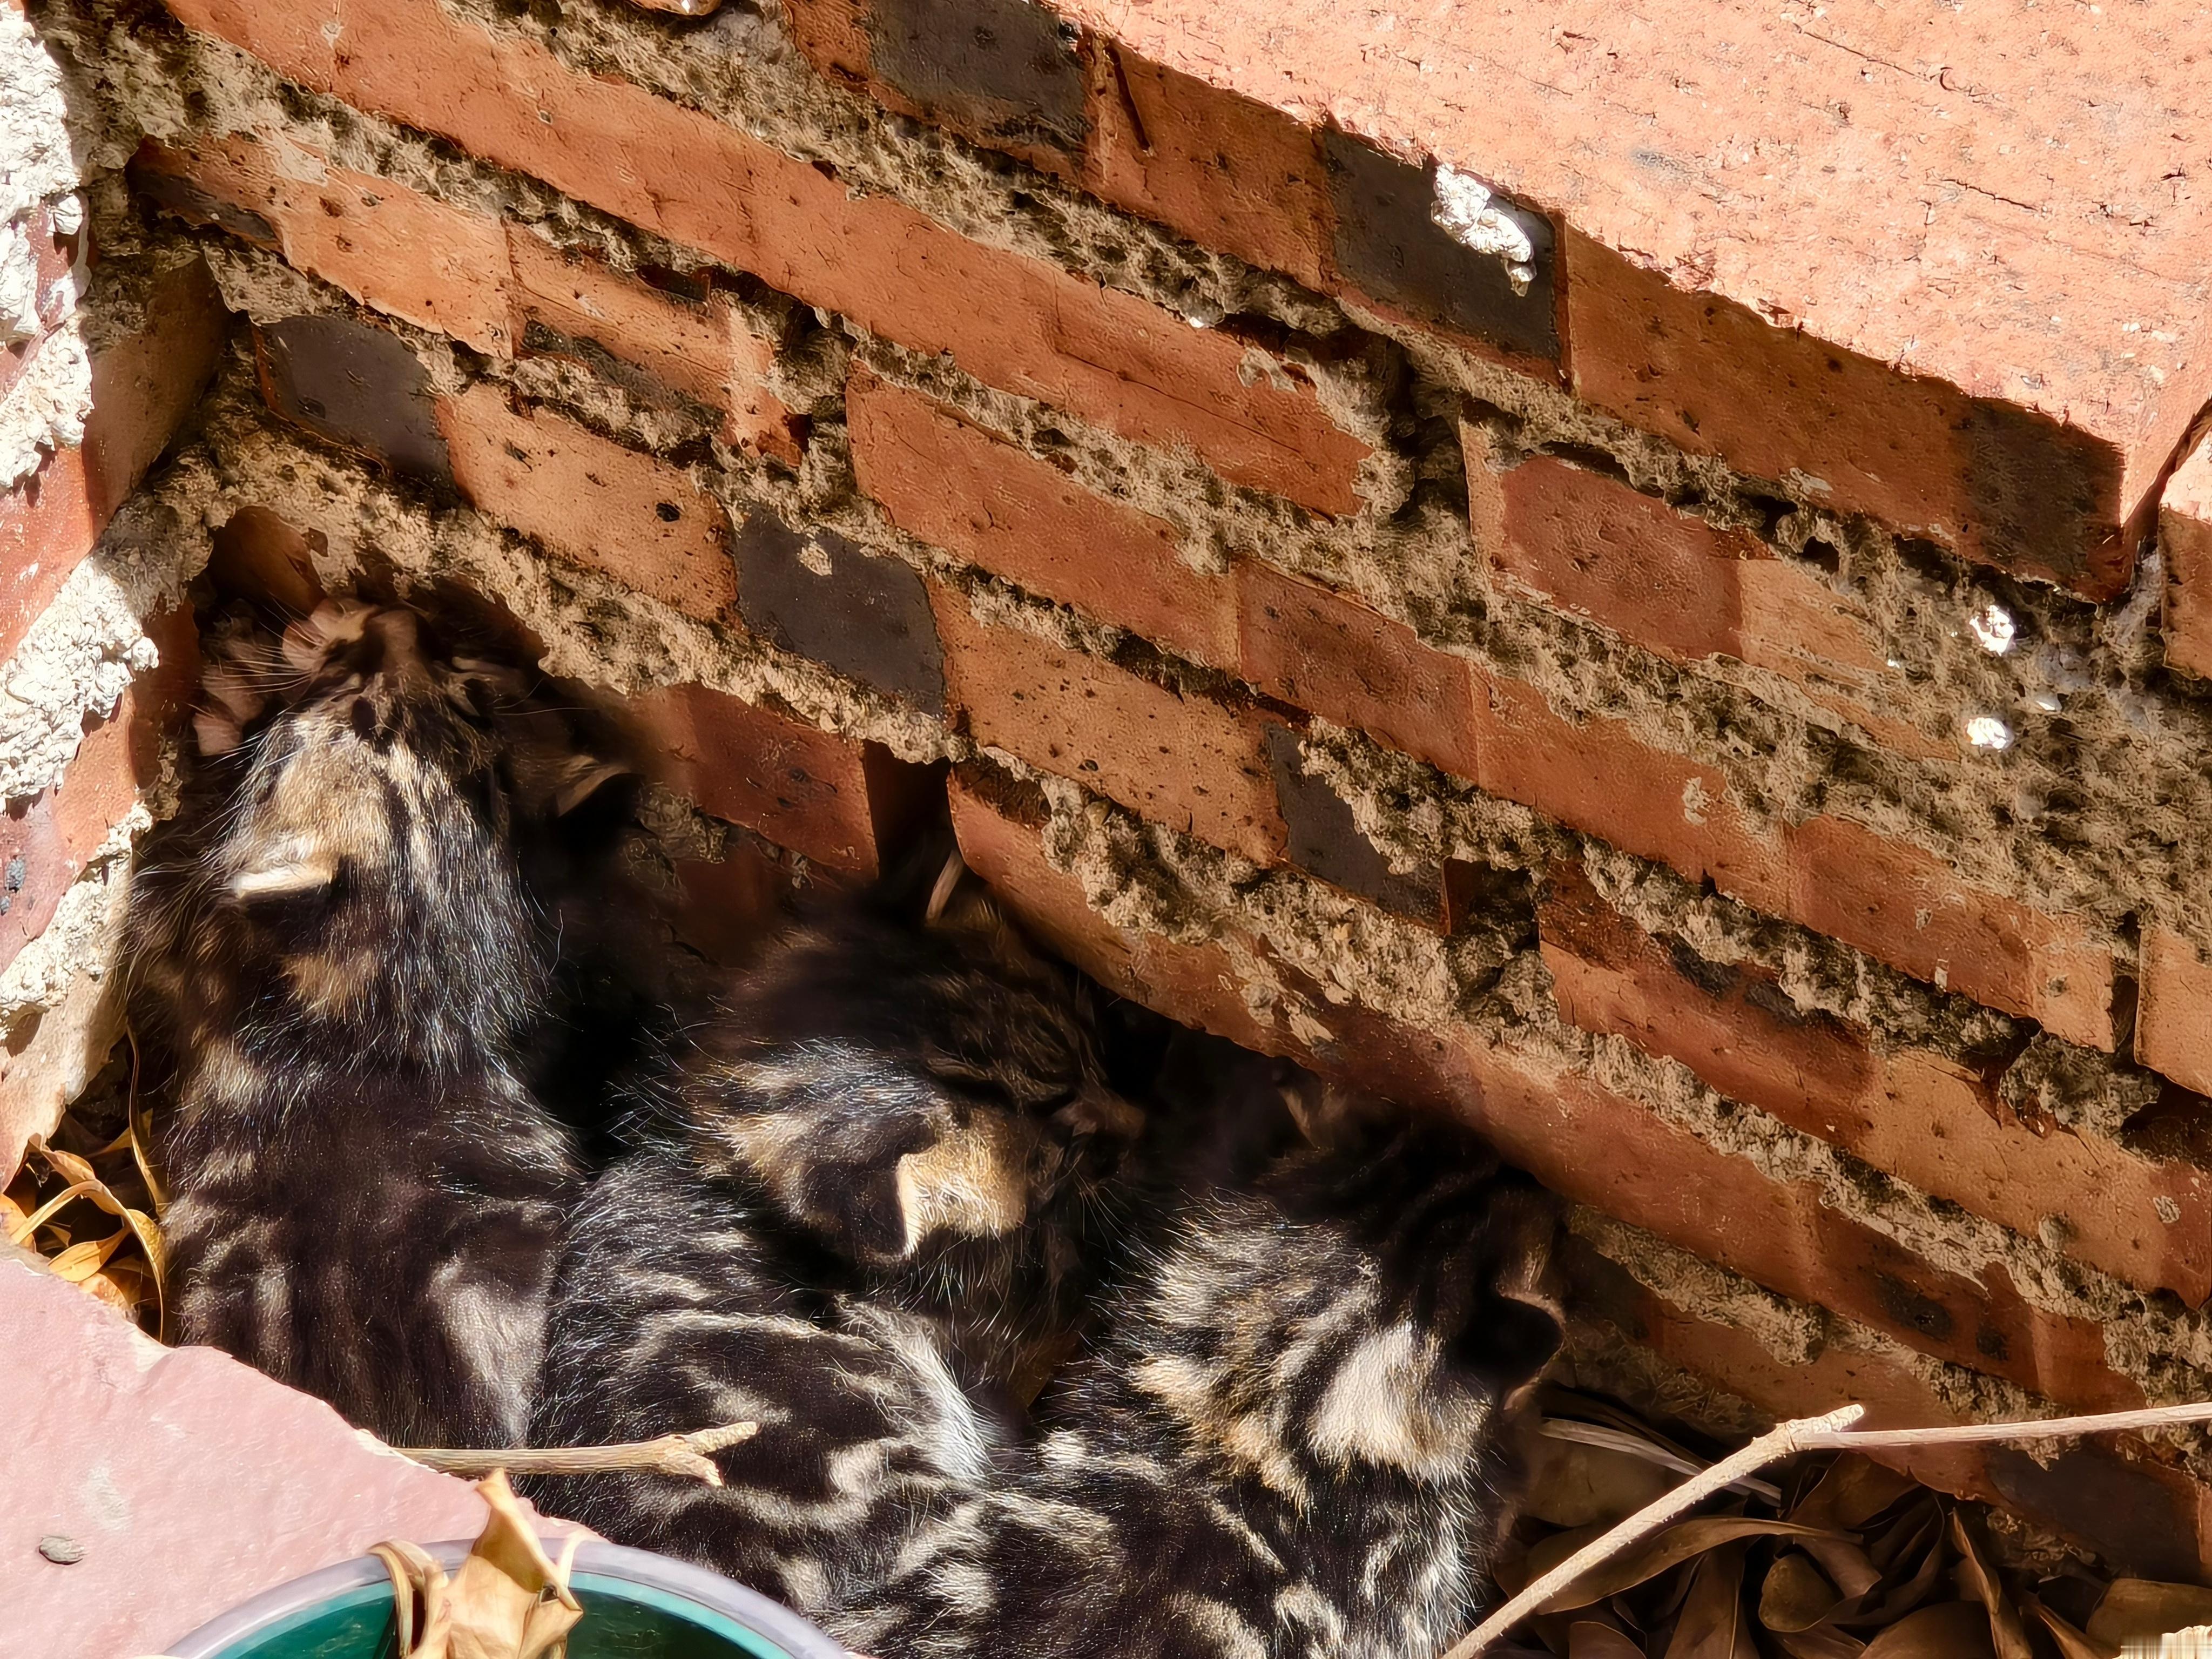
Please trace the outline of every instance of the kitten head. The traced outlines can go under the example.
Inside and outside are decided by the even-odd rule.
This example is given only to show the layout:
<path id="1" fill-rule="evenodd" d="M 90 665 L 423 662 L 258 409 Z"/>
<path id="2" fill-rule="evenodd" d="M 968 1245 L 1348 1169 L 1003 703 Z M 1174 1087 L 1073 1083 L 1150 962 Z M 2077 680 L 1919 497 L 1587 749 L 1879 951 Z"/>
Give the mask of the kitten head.
<path id="1" fill-rule="evenodd" d="M 185 808 L 149 857 L 139 886 L 135 953 L 166 1001 L 193 1000 L 233 1027 L 302 1030 L 319 1023 L 346 1035 L 353 1053 L 386 1063 L 451 1065 L 514 1036 L 529 1013 L 546 971 L 536 921 L 517 866 L 517 837 L 574 810 L 617 769 L 576 746 L 559 713 L 538 703 L 524 672 L 453 651 L 413 610 L 325 604 L 277 637 L 240 625 L 213 642 L 194 727 L 204 762 Z"/>
<path id="2" fill-rule="evenodd" d="M 690 1079 L 685 1115 L 712 1158 L 757 1186 L 789 1222 L 853 1264 L 886 1272 L 1003 1250 L 1054 1261 L 1143 1124 L 1143 1115 L 1107 1084 L 1090 999 L 1072 974 L 1037 955 L 981 896 L 937 895 L 921 927 L 865 905 L 793 931 L 739 985 L 704 1043 L 709 1060 Z"/>

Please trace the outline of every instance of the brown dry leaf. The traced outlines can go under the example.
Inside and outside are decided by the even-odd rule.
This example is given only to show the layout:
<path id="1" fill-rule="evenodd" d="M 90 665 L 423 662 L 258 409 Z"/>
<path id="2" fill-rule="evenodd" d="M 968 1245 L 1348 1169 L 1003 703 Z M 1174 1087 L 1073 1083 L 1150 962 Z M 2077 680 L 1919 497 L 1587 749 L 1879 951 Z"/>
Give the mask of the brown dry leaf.
<path id="1" fill-rule="evenodd" d="M 115 1267 L 89 1274 L 81 1283 L 79 1287 L 126 1317 L 134 1318 L 147 1298 L 143 1279 L 127 1267 Z"/>
<path id="2" fill-rule="evenodd" d="M 2155 1638 L 2195 1625 L 2212 1622 L 2212 1589 L 2124 1577 L 2113 1583 L 2091 1617 L 2086 1632 L 2090 1643 L 2108 1653 L 2117 1651 L 2130 1638 Z"/>
<path id="3" fill-rule="evenodd" d="M 1790 1659 L 1859 1659 L 1866 1649 L 1863 1641 L 1829 1626 L 1817 1626 L 1804 1632 L 1775 1636 L 1774 1644 Z"/>
<path id="4" fill-rule="evenodd" d="M 1545 1611 L 1558 1611 L 1584 1606 L 1643 1583 L 1721 1544 L 1756 1536 L 1806 1536 L 1820 1530 L 1784 1522 L 1729 1516 L 1695 1518 L 1667 1528 L 1617 1557 L 1600 1564 L 1546 1601 Z M 1539 1571 L 1534 1550 L 1529 1559 L 1532 1571 Z M 1568 1551 L 1553 1559 L 1564 1560 Z"/>
<path id="5" fill-rule="evenodd" d="M 90 1240 L 72 1245 L 52 1260 L 50 1266 L 56 1275 L 69 1282 L 80 1284 L 104 1267 L 110 1258 L 132 1235 L 127 1227 L 103 1240 Z"/>
<path id="6" fill-rule="evenodd" d="M 1615 1449 L 1556 1438 L 1540 1433 L 1530 1436 L 1527 1498 L 1522 1513 L 1551 1525 L 1574 1528 L 1598 1522 L 1609 1526 L 1651 1504 L 1678 1483 L 1680 1477 L 1657 1464 Z"/>
<path id="7" fill-rule="evenodd" d="M 1953 1601 L 1920 1608 L 1875 1636 L 1864 1649 L 1863 1659 L 1995 1659 L 1987 1612 L 1979 1603 Z"/>
<path id="8" fill-rule="evenodd" d="M 1780 1557 L 1768 1570 L 1762 1583 L 1759 1608 L 1759 1620 L 1771 1632 L 1792 1633 L 1808 1631 L 1832 1613 L 1845 1599 L 1806 1555 L 1793 1551 Z"/>
<path id="9" fill-rule="evenodd" d="M 83 1157 L 49 1146 L 42 1137 L 33 1135 L 26 1144 L 26 1152 L 38 1153 L 67 1184 L 103 1184 L 90 1162 Z"/>
<path id="10" fill-rule="evenodd" d="M 566 1585 L 567 1573 L 547 1556 L 501 1472 L 495 1472 L 476 1485 L 491 1510 L 485 1527 L 453 1581 L 451 1659 L 536 1659 L 563 1651 L 567 1632 L 581 1615 L 581 1607 Z M 556 1598 L 549 1603 L 543 1599 L 550 1589 Z"/>
<path id="11" fill-rule="evenodd" d="M 2024 1604 L 2030 1614 L 2041 1621 L 2063 1659 L 2110 1659 L 2109 1651 L 2093 1644 L 2087 1636 L 2032 1595 L 2023 1596 Z"/>
<path id="12" fill-rule="evenodd" d="M 2013 1607 L 1995 1571 L 1991 1567 L 1967 1516 L 1955 1509 L 1950 1515 L 1949 1536 L 1959 1552 L 1966 1582 L 1986 1610 L 1990 1621 L 1992 1643 L 1999 1659 L 2033 1659 L 2033 1654 L 2018 1610 Z"/>
<path id="13" fill-rule="evenodd" d="M 1741 1583 L 1746 1547 L 1740 1543 L 1721 1546 L 1701 1556 L 1693 1568 L 1687 1597 L 1663 1659 L 1757 1659 L 1757 1652 L 1743 1613 Z"/>
<path id="14" fill-rule="evenodd" d="M 1809 1493 L 1790 1513 L 1787 1518 L 1802 1524 L 1856 1530 L 1917 1487 L 1910 1477 L 1856 1453 L 1840 1454 Z"/>
<path id="15" fill-rule="evenodd" d="M 568 1588 L 569 1565 L 583 1533 L 571 1534 L 558 1565 L 546 1556 L 501 1471 L 476 1484 L 491 1512 L 471 1551 L 451 1580 L 437 1561 L 415 1544 L 393 1540 L 373 1547 L 393 1581 L 398 1659 L 564 1659 L 568 1634 L 582 1615 L 582 1607 Z"/>
<path id="16" fill-rule="evenodd" d="M 1567 1641 L 1567 1659 L 1647 1659 L 1643 1646 L 1627 1635 L 1607 1625 L 1593 1620 L 1581 1620 L 1570 1625 Z"/>

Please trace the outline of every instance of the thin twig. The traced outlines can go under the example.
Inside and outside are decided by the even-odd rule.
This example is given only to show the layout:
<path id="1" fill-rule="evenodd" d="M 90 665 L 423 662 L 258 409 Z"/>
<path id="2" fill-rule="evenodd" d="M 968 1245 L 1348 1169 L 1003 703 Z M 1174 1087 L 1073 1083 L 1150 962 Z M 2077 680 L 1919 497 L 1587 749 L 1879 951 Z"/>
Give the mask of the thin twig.
<path id="1" fill-rule="evenodd" d="M 1828 1450 L 1854 1451 L 2000 1441 L 2022 1442 L 2212 1423 L 2212 1402 L 2192 1403 L 2065 1418 L 1894 1430 L 1852 1431 L 1864 1407 L 1852 1404 L 1821 1417 L 1785 1422 L 1629 1517 L 1522 1589 L 1447 1652 L 1443 1659 L 1474 1659 L 1561 1589 L 1652 1533 L 1700 1501 L 1759 1468 L 1800 1451 Z"/>
<path id="2" fill-rule="evenodd" d="M 1865 1407 L 1853 1403 L 1817 1418 L 1786 1422 L 1689 1480 L 1614 1527 L 1526 1586 L 1448 1652 L 1444 1659 L 1474 1659 L 1559 1590 L 1601 1563 L 1659 1529 L 1668 1521 L 1747 1475 L 1804 1447 L 1810 1434 L 1832 1434 L 1860 1419 Z"/>
<path id="3" fill-rule="evenodd" d="M 2067 1418 L 1995 1423 L 1978 1423 L 1916 1429 L 1856 1431 L 1817 1436 L 1802 1443 L 1804 1449 L 1860 1449 L 1871 1447 L 1898 1449 L 1926 1445 L 2075 1437 L 2090 1434 L 2142 1430 L 2212 1422 L 2212 1401 Z"/>
<path id="4" fill-rule="evenodd" d="M 501 1468 L 512 1474 L 562 1476 L 636 1470 L 694 1478 L 715 1487 L 724 1484 L 710 1454 L 751 1437 L 759 1429 L 757 1422 L 744 1421 L 685 1434 L 669 1434 L 649 1441 L 600 1446 L 491 1449 L 398 1448 L 400 1455 L 441 1472 L 462 1475 L 483 1475 Z"/>

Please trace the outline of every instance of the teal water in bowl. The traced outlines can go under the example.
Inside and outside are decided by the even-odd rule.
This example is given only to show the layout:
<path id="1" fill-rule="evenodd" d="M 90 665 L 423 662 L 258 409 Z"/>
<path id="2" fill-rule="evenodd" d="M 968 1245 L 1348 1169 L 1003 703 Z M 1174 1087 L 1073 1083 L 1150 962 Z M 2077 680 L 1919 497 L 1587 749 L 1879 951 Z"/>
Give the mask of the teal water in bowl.
<path id="1" fill-rule="evenodd" d="M 793 1659 L 783 1647 L 726 1616 L 655 1588 L 578 1571 L 570 1583 L 586 1612 L 568 1638 L 568 1659 Z M 396 1644 L 391 1586 L 382 1582 L 343 1591 L 219 1650 L 211 1659 L 393 1659 Z"/>

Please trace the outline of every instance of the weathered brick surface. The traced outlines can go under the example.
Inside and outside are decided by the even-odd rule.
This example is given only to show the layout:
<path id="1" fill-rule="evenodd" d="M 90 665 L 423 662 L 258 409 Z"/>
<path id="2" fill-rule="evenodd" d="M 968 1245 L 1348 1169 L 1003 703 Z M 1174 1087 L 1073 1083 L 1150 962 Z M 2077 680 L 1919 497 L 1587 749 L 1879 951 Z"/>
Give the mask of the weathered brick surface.
<path id="1" fill-rule="evenodd" d="M 1509 586 L 1597 623 L 1680 662 L 1725 655 L 1785 677 L 1816 702 L 1865 729 L 1887 749 L 1921 759 L 1955 757 L 1958 744 L 1937 742 L 1877 706 L 1885 681 L 1894 681 L 1870 617 L 1798 562 L 1781 558 L 1747 531 L 1719 529 L 1610 477 L 1563 460 L 1540 455 L 1500 469 L 1479 428 L 1465 428 L 1471 514 L 1478 550 Z"/>
<path id="2" fill-rule="evenodd" d="M 1662 15 L 1589 4 L 1573 12 L 1445 9 L 1389 36 L 1318 0 L 1129 6 L 1115 0 L 1055 0 L 1054 9 L 1136 59 L 1265 105 L 1304 125 L 1353 132 L 1395 155 L 1451 162 L 1568 226 L 1559 249 L 1569 361 L 1579 395 L 1693 449 L 1816 495 L 1987 560 L 2106 593 L 2124 579 L 2132 550 L 2118 531 L 2140 519 L 2169 456 L 2212 387 L 2211 312 L 2188 252 L 2202 240 L 2205 206 L 2172 199 L 2170 179 L 2194 160 L 2167 111 L 2187 103 L 2190 71 L 2148 14 L 2077 14 L 2056 22 L 1992 12 L 1947 33 L 1942 75 L 1925 69 L 1923 19 L 1877 8 L 1837 15 L 1683 8 Z M 2085 283 L 2074 246 L 2100 244 L 2117 201 L 2130 202 L 2124 276 Z M 1871 131 L 1915 134 L 1913 143 L 1867 144 Z"/>
<path id="3" fill-rule="evenodd" d="M 454 208 L 393 181 L 337 167 L 301 146 L 288 143 L 281 158 L 270 146 L 241 134 L 207 142 L 187 153 L 148 143 L 134 162 L 135 177 L 155 200 L 189 217 L 239 230 L 242 222 L 220 216 L 204 198 L 249 213 L 273 233 L 272 240 L 288 263 L 331 282 L 363 302 L 422 327 L 449 334 L 478 350 L 504 356 L 512 350 L 504 237 L 498 222 L 486 215 Z M 162 188 L 175 180 L 199 195 Z"/>
<path id="4" fill-rule="evenodd" d="M 1184 697 L 1115 666 L 1066 651 L 1015 626 L 994 626 L 976 621 L 963 595 L 933 586 L 938 631 L 945 644 L 951 696 L 977 743 L 999 747 L 1042 769 L 1076 779 L 1134 811 L 1266 864 L 1279 858 L 1285 839 L 1259 718 L 1198 696 Z"/>
<path id="5" fill-rule="evenodd" d="M 173 733 L 198 678 L 197 638 L 188 613 L 173 610 L 148 625 L 160 654 L 159 665 L 131 684 L 108 717 L 87 720 L 87 732 L 61 781 L 33 797 L 8 803 L 0 820 L 0 969 L 45 930 L 65 892 L 112 830 L 159 776 L 163 741 Z"/>
<path id="6" fill-rule="evenodd" d="M 2004 1505 L 2135 1571 L 2171 1581 L 2193 1582 L 2212 1572 L 2212 1492 L 2138 1442 L 2083 1442 L 2045 1467 L 2009 1448 L 1954 1445 L 1869 1453 L 1926 1484 L 1962 1497 Z M 1745 1329 L 1658 1295 L 1578 1239 L 1565 1253 L 1577 1309 L 1583 1318 L 1735 1395 L 1776 1419 L 1820 1414 L 1843 1400 L 1864 1405 L 1868 1428 L 1927 1426 L 1965 1420 L 1956 1404 L 1893 1353 L 1874 1345 L 1826 1340 L 1808 1357 L 1782 1358 Z"/>
<path id="7" fill-rule="evenodd" d="M 1771 1180 L 1747 1158 L 1719 1152 L 1647 1108 L 1574 1072 L 1544 1076 L 1474 1033 L 1418 1032 L 1354 1005 L 1324 1006 L 1318 1037 L 1311 1020 L 1261 1019 L 1239 998 L 1236 1039 L 1268 1052 L 1290 1054 L 1360 1087 L 1468 1117 L 1512 1160 L 1564 1195 L 1624 1219 L 1783 1294 L 1833 1309 L 1929 1354 L 1995 1375 L 2082 1409 L 2122 1408 L 2142 1401 L 2141 1389 L 2106 1361 L 2101 1326 L 2033 1308 L 1997 1267 L 1978 1279 L 1935 1265 L 1829 1206 L 1814 1182 Z M 1007 873 L 1019 914 L 1081 966 L 1170 1017 L 1203 1021 L 1219 996 L 1182 1001 L 1170 987 L 1204 983 L 1230 960 L 1220 950 L 1147 939 L 1147 974 L 1131 973 L 1131 938 L 1091 915 L 1079 882 L 1051 868 L 1035 832 L 1012 820 L 981 824 L 987 804 L 973 794 L 956 810 L 968 814 L 963 838 L 989 842 L 994 867 Z M 1296 977 L 1273 963 L 1271 978 Z"/>
<path id="8" fill-rule="evenodd" d="M 1080 486 L 1052 466 L 918 394 L 890 386 L 856 367 L 847 386 L 848 432 L 858 481 L 903 532 L 955 553 L 1032 592 L 1139 634 L 1200 663 L 1233 668 L 1237 653 L 1235 599 L 1229 583 L 1199 573 L 1180 558 L 1176 533 L 1167 522 Z"/>
<path id="9" fill-rule="evenodd" d="M 2165 561 L 2166 580 L 2163 607 L 2165 653 L 2167 665 L 2201 677 L 2212 677 L 2212 430 L 2202 436 L 2168 478 L 2160 496 L 2158 522 L 2159 544 Z"/>
<path id="10" fill-rule="evenodd" d="M 540 48 L 451 17 L 431 0 L 403 0 L 340 16 L 334 0 L 293 0 L 247 18 L 222 0 L 177 0 L 171 9 L 189 26 L 233 41 L 303 82 L 447 137 L 488 160 L 538 177 L 585 202 L 686 244 L 915 350 L 951 352 L 961 367 L 1000 389 L 1057 404 L 1103 427 L 1152 444 L 1189 447 L 1229 480 L 1273 490 L 1326 514 L 1358 510 L 1357 471 L 1368 446 L 1337 426 L 1289 365 L 1279 377 L 1248 374 L 1247 345 L 1141 299 L 1033 259 L 974 243 L 890 198 L 855 195 L 841 181 L 717 121 L 626 83 L 570 70 Z"/>
<path id="11" fill-rule="evenodd" d="M 1650 936 L 1606 903 L 1574 867 L 1553 871 L 1538 911 L 1544 956 L 1561 1014 L 1575 1025 L 1627 1038 L 1650 1052 L 1680 1061 L 1717 1090 L 1850 1152 L 1926 1193 L 2033 1237 L 2052 1218 L 2069 1252 L 2145 1289 L 2172 1289 L 2193 1305 L 2212 1292 L 2212 1178 L 2191 1164 L 2149 1158 L 2110 1139 L 2048 1124 L 2023 1122 L 2001 1101 L 1991 1079 L 1964 1061 L 1927 1048 L 1876 1045 L 1865 1032 L 1826 1015 L 1799 1013 L 1766 976 L 1707 962 Z"/>
<path id="12" fill-rule="evenodd" d="M 1163 222 L 1205 246 L 1224 249 L 1263 268 L 1279 270 L 1316 289 L 1328 286 L 1331 212 L 1318 135 L 1312 128 L 1273 108 L 1137 58 L 1101 36 L 1090 40 L 1089 138 L 1082 177 L 1086 189 L 1122 209 Z"/>
<path id="13" fill-rule="evenodd" d="M 1425 646 L 1404 626 L 1343 595 L 1255 562 L 1238 570 L 1242 674 L 1256 687 L 1338 723 L 1364 728 L 1393 746 L 1468 779 L 1479 776 L 1471 670 L 1466 660 Z"/>
<path id="14" fill-rule="evenodd" d="M 641 731 L 653 776 L 702 809 L 842 872 L 872 877 L 881 867 L 861 745 L 708 688 L 681 684 L 631 699 L 627 707 Z"/>
<path id="15" fill-rule="evenodd" d="M 709 621 L 727 618 L 738 596 L 726 516 L 720 506 L 678 467 L 607 441 L 562 417 L 540 410 L 515 409 L 499 387 L 482 382 L 460 397 L 440 401 L 437 418 L 450 452 L 455 484 L 478 510 L 543 543 L 550 551 L 606 574 L 686 613 Z"/>
<path id="16" fill-rule="evenodd" d="M 826 528 L 797 532 L 765 507 L 750 514 L 736 529 L 740 611 L 747 629 L 781 647 L 804 654 L 933 715 L 945 712 L 945 665 L 925 584 L 914 569 L 896 557 L 867 551 Z"/>
<path id="17" fill-rule="evenodd" d="M 1351 807 L 1328 782 L 1303 770 L 1299 736 L 1288 727 L 1271 722 L 1263 735 L 1279 810 L 1285 827 L 1285 856 L 1289 863 L 1395 913 L 1431 927 L 1448 929 L 1453 922 L 1443 866 L 1432 859 L 1397 872 L 1358 826 Z"/>
<path id="18" fill-rule="evenodd" d="M 453 484 L 452 465 L 427 374 L 413 352 L 387 329 L 342 316 L 311 315 L 281 319 L 254 329 L 256 360 L 263 397 L 275 412 L 325 441 L 357 453 L 402 477 L 446 489 Z"/>
<path id="19" fill-rule="evenodd" d="M 0 495 L 0 661 L 6 659 L 92 547 L 109 520 L 181 425 L 213 372 L 228 324 L 205 264 L 194 259 L 164 271 L 151 293 L 143 327 L 94 355 L 94 406 L 81 447 L 57 452 L 27 480 Z"/>
<path id="20" fill-rule="evenodd" d="M 2108 1050 L 2114 1045 L 2114 968 L 2110 947 L 2084 926 L 1972 887 L 1930 854 L 1836 817 L 1814 817 L 1770 836 L 1747 823 L 1719 771 L 1648 745 L 1626 723 L 1595 718 L 1576 726 L 1555 714 L 1534 689 L 1494 677 L 1477 676 L 1478 781 L 1483 787 L 1698 880 L 1711 878 L 1722 892 L 1839 939 L 1907 973 L 2043 1024 L 2061 1036 Z"/>
<path id="21" fill-rule="evenodd" d="M 506 226 L 516 349 L 528 355 L 561 355 L 587 341 L 699 403 L 726 411 L 728 441 L 795 466 L 802 459 L 803 426 L 787 405 L 761 383 L 775 367 L 777 340 L 753 325 L 728 295 L 710 289 L 698 300 L 678 297 L 581 255 L 564 254 L 522 227 Z"/>
<path id="22" fill-rule="evenodd" d="M 2164 925 L 2153 923 L 2143 928 L 2141 947 L 2141 973 L 2135 1042 L 2136 1056 L 2144 1064 L 2197 1093 L 2212 1093 L 2212 969 L 2194 943 Z"/>

